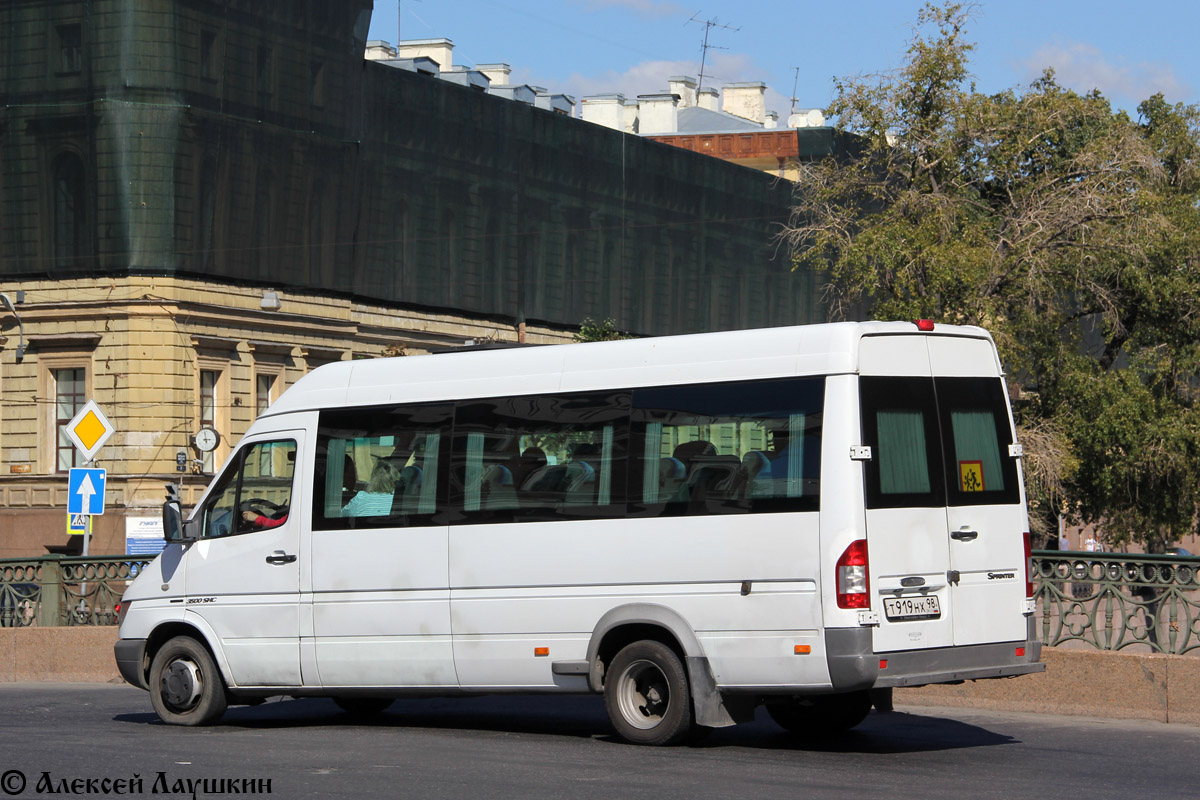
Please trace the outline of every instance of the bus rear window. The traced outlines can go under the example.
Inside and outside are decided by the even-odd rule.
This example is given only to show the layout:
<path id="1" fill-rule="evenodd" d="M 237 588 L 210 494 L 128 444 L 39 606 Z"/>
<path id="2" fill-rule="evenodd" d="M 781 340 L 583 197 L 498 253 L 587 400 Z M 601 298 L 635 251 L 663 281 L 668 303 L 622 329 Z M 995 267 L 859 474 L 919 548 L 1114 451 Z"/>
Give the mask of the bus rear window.
<path id="1" fill-rule="evenodd" d="M 1012 440 L 1002 379 L 986 378 L 862 377 L 860 383 L 864 443 L 872 447 L 872 457 L 866 466 L 867 506 L 871 508 L 923 507 L 1001 504 L 1020 502 L 1015 460 L 1007 452 Z"/>
<path id="2" fill-rule="evenodd" d="M 868 508 L 935 507 L 945 505 L 941 474 L 940 440 L 933 383 L 929 378 L 905 377 L 861 377 L 860 384 L 864 443 L 872 448 L 872 459 L 866 463 L 866 492 Z"/>
<path id="3" fill-rule="evenodd" d="M 944 453 L 949 504 L 953 506 L 1015 503 L 1020 502 L 1015 460 L 1007 452 L 1012 439 L 1002 381 L 997 378 L 936 378 L 935 383 L 944 437 Z"/>

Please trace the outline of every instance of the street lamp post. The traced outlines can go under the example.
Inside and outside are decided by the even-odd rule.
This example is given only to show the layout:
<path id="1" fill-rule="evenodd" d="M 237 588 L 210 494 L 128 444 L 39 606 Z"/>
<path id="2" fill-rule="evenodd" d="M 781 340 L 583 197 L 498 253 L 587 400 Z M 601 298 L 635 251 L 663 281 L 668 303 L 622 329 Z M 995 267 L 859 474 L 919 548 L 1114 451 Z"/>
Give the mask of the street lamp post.
<path id="1" fill-rule="evenodd" d="M 0 302 L 16 319 L 19 328 L 20 338 L 15 357 L 17 363 L 22 362 L 25 350 L 23 324 L 11 300 L 7 294 L 0 294 Z"/>

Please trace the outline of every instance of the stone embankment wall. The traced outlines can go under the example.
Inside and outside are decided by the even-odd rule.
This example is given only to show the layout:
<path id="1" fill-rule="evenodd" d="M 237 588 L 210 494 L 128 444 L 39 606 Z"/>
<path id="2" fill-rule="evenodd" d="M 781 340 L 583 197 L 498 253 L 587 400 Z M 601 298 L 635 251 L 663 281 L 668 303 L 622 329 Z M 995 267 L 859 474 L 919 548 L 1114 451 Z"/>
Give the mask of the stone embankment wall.
<path id="1" fill-rule="evenodd" d="M 1085 650 L 1042 648 L 1042 659 L 1048 666 L 1044 673 L 1013 678 L 895 690 L 894 700 L 897 706 L 945 706 L 1047 714 L 1147 720 L 1200 725 L 1200 658 L 1187 656 L 1141 655 Z M 112 651 L 117 635 L 115 627 L 44 628 L 0 629 L 0 682 L 48 681 L 71 682 L 120 682 Z"/>

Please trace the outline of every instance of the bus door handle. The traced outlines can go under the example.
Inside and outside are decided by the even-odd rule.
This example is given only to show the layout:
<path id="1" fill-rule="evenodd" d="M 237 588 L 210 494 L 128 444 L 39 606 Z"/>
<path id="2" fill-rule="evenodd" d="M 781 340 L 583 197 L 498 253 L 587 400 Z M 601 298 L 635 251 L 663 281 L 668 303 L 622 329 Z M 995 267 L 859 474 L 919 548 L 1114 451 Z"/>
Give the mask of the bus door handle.
<path id="1" fill-rule="evenodd" d="M 297 555 L 288 554 L 278 550 L 265 558 L 266 563 L 274 565 L 281 565 L 291 563 L 297 561 Z"/>
<path id="2" fill-rule="evenodd" d="M 960 541 L 966 542 L 976 539 L 979 535 L 977 531 L 965 530 L 958 530 L 950 533 L 950 538 Z"/>

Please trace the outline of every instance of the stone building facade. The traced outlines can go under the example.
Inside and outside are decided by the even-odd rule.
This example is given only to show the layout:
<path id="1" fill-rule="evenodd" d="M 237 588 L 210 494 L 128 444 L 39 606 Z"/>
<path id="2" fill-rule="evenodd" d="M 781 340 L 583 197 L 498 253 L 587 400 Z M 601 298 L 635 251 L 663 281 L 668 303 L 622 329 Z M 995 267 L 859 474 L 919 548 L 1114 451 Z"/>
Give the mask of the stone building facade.
<path id="1" fill-rule="evenodd" d="M 106 515 L 96 518 L 91 552 L 123 552 L 126 518 L 157 515 L 164 481 L 183 478 L 185 501 L 193 500 L 264 404 L 314 366 L 333 360 L 428 351 L 481 339 L 538 343 L 567 340 L 585 317 L 613 318 L 621 329 L 647 335 L 809 322 L 820 318 L 811 276 L 793 273 L 772 237 L 787 212 L 790 188 L 754 171 L 586 123 L 548 110 L 363 58 L 370 0 L 27 0 L 0 4 L 0 290 L 12 299 L 15 313 L 0 311 L 0 557 L 28 556 L 65 545 L 66 472 L 79 458 L 59 441 L 63 421 L 89 397 L 101 405 L 117 431 L 96 458 L 109 472 Z M 203 455 L 191 441 L 200 425 L 213 425 L 223 437 L 215 455 Z"/>

